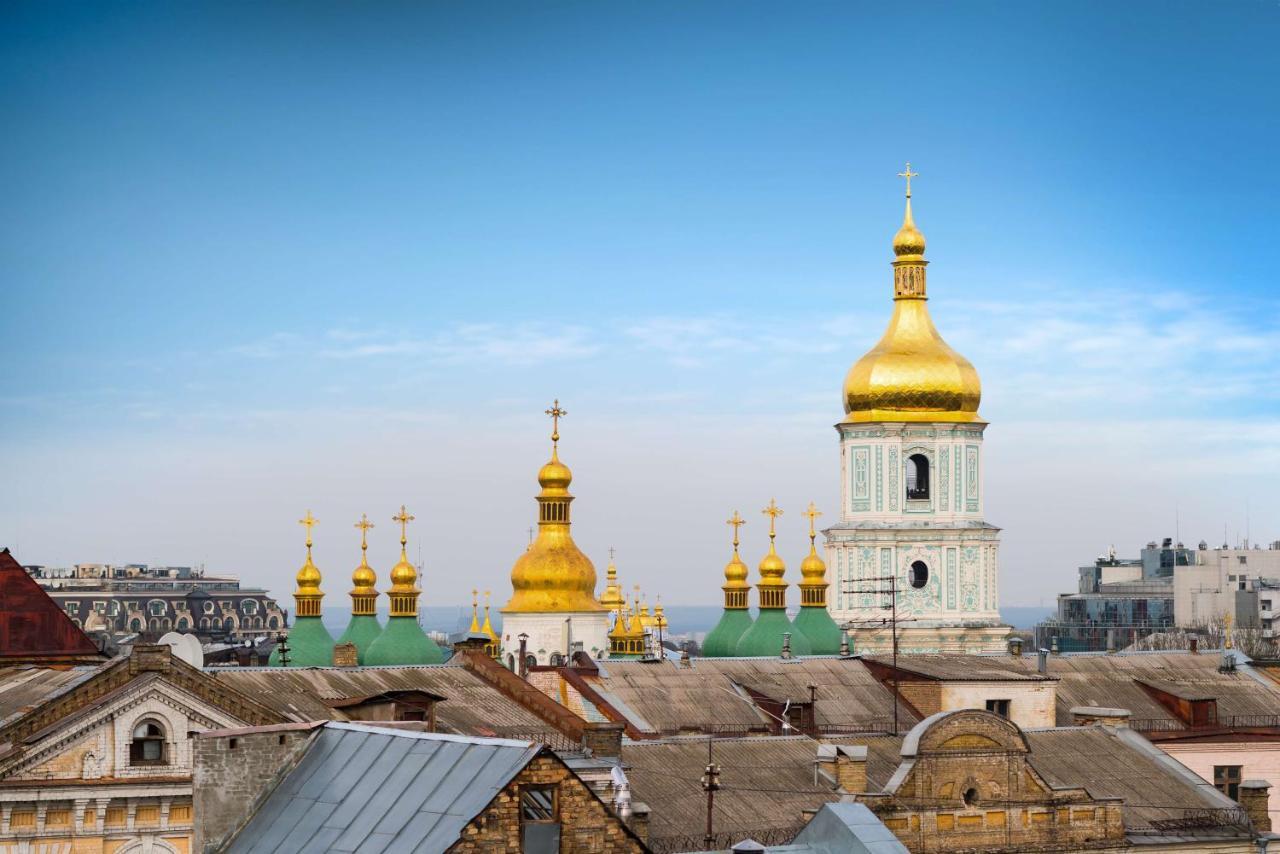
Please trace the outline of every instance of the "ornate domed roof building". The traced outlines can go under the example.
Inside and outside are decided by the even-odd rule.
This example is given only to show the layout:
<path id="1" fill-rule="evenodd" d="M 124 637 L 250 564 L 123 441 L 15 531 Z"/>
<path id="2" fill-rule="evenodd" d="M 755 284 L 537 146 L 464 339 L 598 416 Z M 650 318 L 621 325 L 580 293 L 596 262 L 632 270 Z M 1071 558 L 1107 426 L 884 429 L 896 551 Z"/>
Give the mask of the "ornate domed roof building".
<path id="1" fill-rule="evenodd" d="M 742 635 L 735 648 L 735 655 L 758 657 L 782 655 L 784 648 L 786 635 L 790 634 L 790 654 L 795 655 L 811 654 L 811 645 L 803 633 L 798 631 L 786 614 L 786 598 L 785 563 L 775 549 L 776 519 L 783 512 L 772 499 L 770 505 L 762 512 L 770 517 L 770 549 L 758 566 L 760 578 L 757 584 L 759 609 L 756 619 Z"/>
<path id="2" fill-rule="evenodd" d="M 268 660 L 269 665 L 302 667 L 315 666 L 330 666 L 333 662 L 333 639 L 321 621 L 321 603 L 323 596 L 320 586 L 322 580 L 321 573 L 312 558 L 312 541 L 311 530 L 317 522 L 309 510 L 304 518 L 298 521 L 307 529 L 305 562 L 296 575 L 296 590 L 294 595 L 296 608 L 294 624 L 289 632 L 285 646 L 287 652 L 283 654 L 279 644 L 272 652 Z"/>
<path id="3" fill-rule="evenodd" d="M 829 607 L 836 622 L 862 624 L 852 632 L 856 651 L 882 651 L 891 647 L 893 632 L 885 631 L 883 604 L 893 595 L 905 627 L 897 630 L 900 650 L 982 652 L 1002 650 L 1007 627 L 1001 626 L 998 608 L 998 528 L 983 520 L 983 440 L 986 423 L 978 414 L 982 385 L 972 364 L 948 345 L 935 328 L 927 308 L 925 238 L 914 221 L 911 203 L 911 171 L 908 163 L 905 219 L 893 240 L 893 312 L 882 339 L 850 368 L 843 385 L 844 419 L 836 426 L 841 444 L 841 505 L 838 521 L 825 531 L 827 564 L 835 570 L 836 594 Z M 814 579 L 819 562 L 811 562 Z"/>
<path id="4" fill-rule="evenodd" d="M 443 649 L 426 635 L 418 621 L 418 608 L 420 591 L 417 585 L 418 571 L 407 558 L 407 524 L 415 519 L 402 504 L 399 512 L 392 520 L 401 526 L 401 557 L 390 573 L 391 586 L 388 592 L 390 603 L 390 618 L 381 633 L 368 647 L 364 663 L 370 665 L 406 665 L 443 663 L 444 658 Z"/>
<path id="5" fill-rule="evenodd" d="M 357 663 L 364 664 L 369 647 L 383 630 L 376 616 L 376 605 L 378 594 L 376 587 L 376 574 L 367 562 L 367 531 L 375 526 L 369 522 L 366 515 L 362 514 L 362 519 L 354 525 L 361 530 L 361 561 L 352 574 L 353 589 L 349 592 L 352 602 L 352 615 L 347 627 L 337 644 L 350 643 L 356 647 Z"/>
<path id="6" fill-rule="evenodd" d="M 797 629 L 804 634 L 809 641 L 814 655 L 831 655 L 840 653 L 843 637 L 843 633 L 832 618 L 827 606 L 827 594 L 826 565 L 817 553 L 815 520 L 821 514 L 811 502 L 804 514 L 809 520 L 810 551 L 800 565 L 802 579 L 800 583 L 801 599 L 800 611 L 793 622 Z"/>
<path id="7" fill-rule="evenodd" d="M 736 510 L 726 523 L 733 527 L 733 555 L 724 570 L 725 582 L 722 588 L 724 592 L 724 610 L 720 619 L 704 639 L 701 654 L 705 657 L 728 657 L 736 655 L 738 641 L 752 623 L 748 602 L 749 584 L 747 580 L 748 568 L 739 555 L 739 528 L 746 523 Z"/>
<path id="8" fill-rule="evenodd" d="M 597 576 L 593 563 L 577 546 L 571 534 L 570 506 L 574 498 L 568 490 L 573 478 L 570 469 L 558 458 L 558 420 L 567 414 L 556 401 L 546 413 L 553 418 L 551 458 L 537 474 L 541 490 L 536 499 L 539 507 L 537 536 L 527 550 L 516 560 L 511 573 L 513 595 L 501 612 L 503 616 L 502 645 L 504 660 L 514 670 L 524 635 L 524 653 L 530 664 L 552 664 L 566 661 L 577 644 L 594 657 L 603 657 L 609 650 L 609 610 L 595 596 Z"/>

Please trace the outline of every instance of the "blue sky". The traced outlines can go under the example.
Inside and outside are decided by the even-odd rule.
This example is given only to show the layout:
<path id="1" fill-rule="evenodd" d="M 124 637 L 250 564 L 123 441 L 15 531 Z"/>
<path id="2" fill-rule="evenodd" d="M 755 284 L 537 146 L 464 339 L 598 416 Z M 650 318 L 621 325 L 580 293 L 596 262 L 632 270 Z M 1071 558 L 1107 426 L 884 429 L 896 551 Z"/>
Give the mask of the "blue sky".
<path id="1" fill-rule="evenodd" d="M 565 458 L 575 469 L 577 537 L 601 568 L 612 544 L 625 578 L 680 604 L 718 601 L 729 512 L 748 514 L 747 558 L 765 547 L 757 509 L 778 496 L 791 560 L 804 554 L 800 508 L 811 499 L 831 509 L 838 489 L 835 423 L 844 371 L 879 335 L 890 309 L 889 239 L 901 216 L 901 162 L 916 168 L 916 218 L 929 239 L 931 308 L 942 331 L 982 372 L 988 432 L 988 519 L 1004 527 L 1003 588 L 1007 604 L 1034 603 L 1074 586 L 1074 569 L 1113 542 L 1125 553 L 1179 525 L 1183 539 L 1280 539 L 1280 441 L 1277 132 L 1280 128 L 1280 4 L 1242 3 L 911 4 L 722 3 L 6 4 L 0 12 L 0 187 L 0 467 L 0 536 L 25 562 L 121 561 L 200 562 L 288 591 L 301 553 L 296 519 L 310 506 L 319 518 L 317 558 L 338 595 L 359 555 L 352 524 L 362 511 L 381 521 L 370 553 L 385 565 L 395 558 L 390 514 L 403 502 L 416 512 L 431 601 L 460 602 L 474 583 L 501 591 L 533 517 L 533 475 L 547 453 L 542 411 L 556 395 L 566 404 Z"/>

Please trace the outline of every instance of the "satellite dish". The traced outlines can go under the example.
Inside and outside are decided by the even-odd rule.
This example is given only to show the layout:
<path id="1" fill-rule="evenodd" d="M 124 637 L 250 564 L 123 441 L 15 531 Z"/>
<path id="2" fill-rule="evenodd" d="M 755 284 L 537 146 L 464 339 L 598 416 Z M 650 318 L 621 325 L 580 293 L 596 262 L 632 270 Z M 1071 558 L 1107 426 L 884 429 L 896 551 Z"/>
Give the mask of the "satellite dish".
<path id="1" fill-rule="evenodd" d="M 174 632 L 168 632 L 159 639 L 158 643 L 170 646 L 173 656 L 198 669 L 203 669 L 204 660 L 203 649 L 198 639 L 193 635 Z"/>

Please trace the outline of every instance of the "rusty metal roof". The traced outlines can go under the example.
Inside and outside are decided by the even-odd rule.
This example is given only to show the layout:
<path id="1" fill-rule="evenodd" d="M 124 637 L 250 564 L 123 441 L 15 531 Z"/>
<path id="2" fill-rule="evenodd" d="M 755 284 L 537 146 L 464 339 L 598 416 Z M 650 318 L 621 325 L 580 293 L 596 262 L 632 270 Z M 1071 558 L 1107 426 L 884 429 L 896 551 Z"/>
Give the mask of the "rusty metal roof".
<path id="1" fill-rule="evenodd" d="M 779 702 L 809 702 L 809 685 L 816 687 L 816 716 L 818 725 L 827 729 L 888 729 L 892 722 L 893 708 L 891 696 L 859 660 L 821 657 L 787 659 L 773 658 L 694 659 L 687 668 L 675 662 L 600 661 L 598 677 L 584 672 L 584 680 L 642 731 L 669 734 L 706 731 L 763 730 L 771 722 L 751 699 L 752 691 Z M 904 727 L 916 721 L 904 706 L 899 709 Z"/>
<path id="2" fill-rule="evenodd" d="M 427 692 L 447 698 L 436 705 L 436 724 L 441 731 L 470 735 L 522 737 L 536 733 L 558 734 L 556 730 L 536 715 L 460 665 L 435 665 L 338 668 L 229 668 L 208 671 L 227 684 L 259 700 L 292 720 L 347 720 L 339 707 L 352 701 L 398 691 L 414 690 Z"/>

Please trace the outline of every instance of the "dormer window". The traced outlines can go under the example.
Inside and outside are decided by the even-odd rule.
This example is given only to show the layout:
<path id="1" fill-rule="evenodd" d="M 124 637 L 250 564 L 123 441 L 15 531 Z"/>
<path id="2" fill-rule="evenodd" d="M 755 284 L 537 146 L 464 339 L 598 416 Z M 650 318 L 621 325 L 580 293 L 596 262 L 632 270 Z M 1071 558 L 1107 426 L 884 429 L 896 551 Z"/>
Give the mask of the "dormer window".
<path id="1" fill-rule="evenodd" d="M 167 765 L 165 735 L 164 730 L 159 723 L 153 720 L 145 720 L 135 726 L 130 747 L 130 765 Z"/>
<path id="2" fill-rule="evenodd" d="M 908 500 L 926 500 L 930 499 L 929 480 L 929 459 L 923 454 L 916 453 L 906 458 L 906 487 Z"/>

